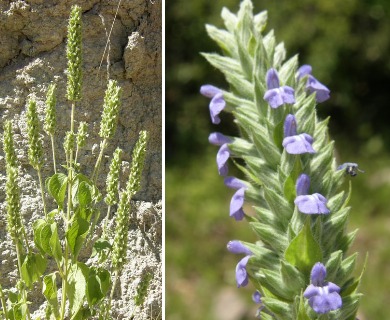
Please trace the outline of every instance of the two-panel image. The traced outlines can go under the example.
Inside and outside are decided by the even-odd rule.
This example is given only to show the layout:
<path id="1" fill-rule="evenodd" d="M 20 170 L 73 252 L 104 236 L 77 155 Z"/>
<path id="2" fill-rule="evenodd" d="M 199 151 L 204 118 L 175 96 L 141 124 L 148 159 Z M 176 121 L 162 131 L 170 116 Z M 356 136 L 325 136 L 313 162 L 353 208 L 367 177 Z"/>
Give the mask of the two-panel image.
<path id="1" fill-rule="evenodd" d="M 388 128 L 390 68 L 390 3 L 374 0 L 368 2 L 325 0 L 314 1 L 192 0 L 0 0 L 0 320 L 201 320 L 387 320 L 390 300 L 388 268 L 390 261 L 388 199 L 390 192 L 390 132 Z"/>

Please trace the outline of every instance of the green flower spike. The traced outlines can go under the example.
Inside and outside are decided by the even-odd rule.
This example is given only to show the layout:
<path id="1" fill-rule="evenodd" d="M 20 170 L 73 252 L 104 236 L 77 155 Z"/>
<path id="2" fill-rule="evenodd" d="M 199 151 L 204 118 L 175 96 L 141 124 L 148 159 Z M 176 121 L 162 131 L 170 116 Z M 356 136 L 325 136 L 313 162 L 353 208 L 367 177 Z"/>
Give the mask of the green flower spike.
<path id="1" fill-rule="evenodd" d="M 56 126 L 56 95 L 55 97 L 56 86 L 55 84 L 51 84 L 48 89 L 47 93 L 46 106 L 46 114 L 44 128 L 45 131 L 48 135 L 53 136 L 55 132 Z"/>
<path id="2" fill-rule="evenodd" d="M 131 167 L 131 171 L 128 183 L 126 187 L 126 191 L 130 198 L 137 192 L 139 191 L 140 187 L 141 178 L 143 169 L 146 152 L 146 146 L 149 136 L 148 131 L 141 131 L 139 135 L 139 139 L 133 151 L 132 158 L 133 158 Z"/>
<path id="3" fill-rule="evenodd" d="M 115 134 L 117 123 L 118 116 L 120 105 L 121 92 L 122 92 L 121 88 L 117 85 L 117 81 L 113 80 L 109 80 L 108 87 L 105 93 L 104 104 L 100 131 L 99 136 L 105 139 L 111 138 Z"/>
<path id="4" fill-rule="evenodd" d="M 14 144 L 12 130 L 12 125 L 11 121 L 6 121 L 4 125 L 3 146 L 4 151 L 5 155 L 6 165 L 9 166 L 13 167 L 17 167 L 17 159 L 14 147 Z"/>
<path id="5" fill-rule="evenodd" d="M 20 189 L 18 185 L 18 168 L 11 166 L 7 166 L 6 194 L 7 222 L 7 229 L 13 241 L 16 245 L 21 238 L 23 226 L 21 219 L 21 215 L 20 211 L 21 207 L 20 200 Z"/>
<path id="6" fill-rule="evenodd" d="M 75 134 L 73 132 L 67 131 L 66 134 L 63 145 L 64 149 L 67 155 L 70 151 L 71 149 L 72 151 L 74 146 L 75 140 Z"/>
<path id="7" fill-rule="evenodd" d="M 106 185 L 107 183 L 107 194 L 104 200 L 105 200 L 106 204 L 109 205 L 113 205 L 117 203 L 118 192 L 119 172 L 120 174 L 121 158 L 122 151 L 119 147 L 114 152 L 112 161 L 110 165 L 110 170 L 107 176 Z"/>
<path id="8" fill-rule="evenodd" d="M 121 195 L 117 213 L 115 236 L 113 246 L 113 255 L 112 262 L 115 270 L 121 270 L 125 262 L 127 246 L 127 238 L 129 226 L 130 206 L 130 201 L 132 197 L 140 188 L 140 181 L 142 173 L 146 151 L 146 146 L 148 138 L 148 134 L 147 131 L 141 131 L 139 139 L 137 142 L 132 154 L 132 159 L 131 170 L 125 191 Z"/>
<path id="9" fill-rule="evenodd" d="M 29 100 L 27 108 L 27 120 L 28 138 L 29 146 L 28 155 L 29 161 L 33 168 L 37 170 L 41 168 L 43 161 L 43 154 L 42 143 L 39 136 L 40 131 L 40 127 L 38 118 L 36 102 L 33 100 Z"/>
<path id="10" fill-rule="evenodd" d="M 77 101 L 81 99 L 82 71 L 81 69 L 82 65 L 82 32 L 81 11 L 81 7 L 76 5 L 72 7 L 68 27 L 67 57 L 68 61 L 68 67 L 67 98 L 71 101 Z"/>
<path id="11" fill-rule="evenodd" d="M 88 127 L 86 122 L 80 122 L 76 138 L 77 146 L 81 148 L 82 147 L 84 147 L 86 142 L 86 138 L 88 137 L 87 131 L 87 127 Z"/>

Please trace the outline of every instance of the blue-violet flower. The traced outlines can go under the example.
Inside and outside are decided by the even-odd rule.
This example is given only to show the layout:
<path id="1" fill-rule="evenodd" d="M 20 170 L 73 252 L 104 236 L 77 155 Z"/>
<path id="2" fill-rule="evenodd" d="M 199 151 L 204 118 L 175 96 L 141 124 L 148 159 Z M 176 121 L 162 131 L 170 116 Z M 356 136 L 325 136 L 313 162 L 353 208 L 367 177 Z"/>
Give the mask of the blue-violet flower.
<path id="1" fill-rule="evenodd" d="M 279 78 L 277 72 L 274 68 L 270 68 L 266 74 L 267 90 L 264 96 L 264 100 L 266 100 L 272 108 L 277 108 L 285 103 L 291 104 L 295 104 L 294 89 L 288 86 L 280 86 Z"/>
<path id="2" fill-rule="evenodd" d="M 227 247 L 228 251 L 235 254 L 239 254 L 252 255 L 252 252 L 244 245 L 243 245 L 241 241 L 237 240 L 232 240 L 228 242 Z"/>
<path id="3" fill-rule="evenodd" d="M 231 252 L 237 254 L 246 254 L 246 256 L 239 261 L 236 267 L 236 272 L 235 272 L 237 287 L 243 287 L 247 285 L 248 283 L 248 275 L 246 270 L 246 266 L 249 259 L 252 254 L 252 252 L 247 248 L 239 241 L 238 240 L 229 241 L 227 245 L 227 249 Z"/>
<path id="4" fill-rule="evenodd" d="M 200 93 L 206 97 L 210 98 L 211 100 L 209 105 L 210 113 L 211 120 L 213 124 L 219 124 L 220 122 L 219 113 L 225 108 L 226 104 L 226 103 L 223 97 L 223 91 L 218 88 L 214 86 L 210 85 L 203 85 L 200 89 Z"/>
<path id="5" fill-rule="evenodd" d="M 226 177 L 224 180 L 224 184 L 228 187 L 233 189 L 237 189 L 237 190 L 233 196 L 230 203 L 230 217 L 234 217 L 236 221 L 240 221 L 244 218 L 245 214 L 243 210 L 243 206 L 245 199 L 245 190 L 247 189 L 247 185 L 242 181 L 234 177 Z"/>
<path id="6" fill-rule="evenodd" d="M 284 124 L 284 138 L 282 144 L 285 149 L 286 149 L 287 153 L 292 154 L 315 153 L 316 151 L 312 148 L 313 138 L 309 134 L 303 133 L 298 135 L 296 130 L 297 125 L 295 115 L 289 114 L 286 118 Z"/>
<path id="7" fill-rule="evenodd" d="M 324 314 L 337 309 L 341 308 L 342 304 L 342 300 L 339 294 L 341 288 L 334 283 L 325 281 L 326 275 L 326 268 L 322 263 L 318 262 L 313 267 L 311 273 L 311 283 L 306 289 L 304 293 L 305 298 L 309 299 L 309 304 L 317 314 Z"/>
<path id="8" fill-rule="evenodd" d="M 260 292 L 256 290 L 252 295 L 252 300 L 257 304 L 262 304 L 261 297 L 261 296 Z M 257 309 L 256 316 L 258 318 L 260 318 L 260 313 L 261 311 L 264 307 L 264 305 L 262 305 Z"/>
<path id="9" fill-rule="evenodd" d="M 228 167 L 227 162 L 230 156 L 230 150 L 227 143 L 224 143 L 220 148 L 217 154 L 216 160 L 218 169 L 219 175 L 224 176 L 226 176 L 228 173 Z"/>
<path id="10" fill-rule="evenodd" d="M 296 184 L 296 192 L 297 196 L 294 201 L 295 205 L 297 205 L 299 211 L 306 214 L 327 214 L 330 212 L 326 205 L 328 200 L 322 195 L 318 193 L 315 193 L 311 195 L 307 194 L 309 190 L 310 184 L 310 180 L 309 176 L 305 174 L 301 174 L 298 178 Z"/>
<path id="11" fill-rule="evenodd" d="M 307 79 L 306 88 L 307 90 L 310 94 L 314 92 L 316 93 L 316 101 L 319 102 L 323 102 L 330 98 L 330 91 L 326 86 L 319 82 L 316 78 L 311 75 L 312 69 L 313 68 L 309 65 L 302 65 L 298 70 L 298 79 L 299 79 L 307 75 Z"/>
<path id="12" fill-rule="evenodd" d="M 210 143 L 214 145 L 221 146 L 226 143 L 231 143 L 232 141 L 230 138 L 218 132 L 214 132 L 210 134 L 208 139 Z"/>

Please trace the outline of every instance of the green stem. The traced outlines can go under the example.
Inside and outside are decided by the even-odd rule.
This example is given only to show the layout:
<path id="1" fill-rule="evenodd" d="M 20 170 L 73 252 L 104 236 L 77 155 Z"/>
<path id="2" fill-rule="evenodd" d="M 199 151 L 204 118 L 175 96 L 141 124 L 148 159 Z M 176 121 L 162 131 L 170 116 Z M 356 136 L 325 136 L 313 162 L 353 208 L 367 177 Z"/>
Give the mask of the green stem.
<path id="1" fill-rule="evenodd" d="M 19 278 L 22 279 L 22 272 L 21 267 L 22 269 L 22 263 L 21 259 L 22 257 L 20 245 L 18 242 L 18 240 L 15 241 L 15 242 L 17 257 L 18 262 Z M 26 310 L 27 315 L 27 319 L 30 320 L 31 318 L 27 302 L 27 293 L 24 284 L 22 284 L 23 288 L 21 289 L 22 291 L 22 297 L 23 301 L 27 307 L 27 312 Z"/>
<path id="2" fill-rule="evenodd" d="M 109 298 L 109 300 L 107 306 L 106 315 L 106 319 L 109 319 L 109 315 L 111 307 L 111 304 L 115 290 L 116 285 L 119 275 L 119 274 L 118 270 L 115 270 L 114 273 L 114 280 L 111 291 Z"/>
<path id="3" fill-rule="evenodd" d="M 64 230 L 66 235 L 68 230 L 70 218 L 71 218 L 72 202 L 72 191 L 73 169 L 73 148 L 70 148 L 69 152 L 68 161 L 69 159 L 68 168 L 68 189 L 67 210 L 67 214 L 65 220 Z M 62 288 L 61 311 L 61 315 L 60 319 L 65 319 L 66 294 L 68 283 L 67 279 L 68 275 L 69 259 L 69 245 L 65 235 L 65 241 L 64 270 L 62 280 Z M 74 118 L 75 102 L 72 102 L 71 117 L 71 124 L 70 131 L 73 136 L 74 130 Z"/>
<path id="4" fill-rule="evenodd" d="M 7 315 L 7 312 L 5 299 L 3 291 L 1 285 L 0 286 L 0 298 L 3 311 L 3 314 L 5 318 L 5 320 L 8 320 L 9 319 Z"/>
<path id="5" fill-rule="evenodd" d="M 56 162 L 55 151 L 54 140 L 54 136 L 52 135 L 50 135 L 51 139 L 52 151 L 53 161 L 54 171 L 55 175 L 57 173 L 56 168 Z"/>
<path id="6" fill-rule="evenodd" d="M 99 169 L 100 169 L 101 162 L 103 154 L 104 151 L 107 144 L 107 139 L 105 138 L 101 144 L 101 149 L 98 158 L 96 162 L 92 176 L 92 180 L 95 182 L 96 182 Z"/>
<path id="7" fill-rule="evenodd" d="M 45 217 L 47 217 L 46 203 L 45 200 L 43 185 L 41 173 L 40 169 L 39 167 L 37 171 L 38 175 L 39 181 L 41 193 L 42 201 L 44 209 Z"/>

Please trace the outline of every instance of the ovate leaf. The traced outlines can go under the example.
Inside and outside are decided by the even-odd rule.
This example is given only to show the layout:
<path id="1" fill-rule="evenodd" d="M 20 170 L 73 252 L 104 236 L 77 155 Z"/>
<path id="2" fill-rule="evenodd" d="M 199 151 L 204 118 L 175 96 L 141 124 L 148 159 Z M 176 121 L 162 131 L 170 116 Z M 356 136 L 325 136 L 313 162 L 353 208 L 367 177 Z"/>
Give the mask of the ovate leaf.
<path id="1" fill-rule="evenodd" d="M 307 219 L 306 223 L 302 229 L 298 234 L 291 242 L 288 247 L 285 253 L 285 259 L 291 264 L 295 266 L 302 272 L 307 275 L 309 275 L 313 265 L 318 262 L 322 260 L 322 253 L 321 248 L 313 236 L 310 227 L 310 219 Z"/>

